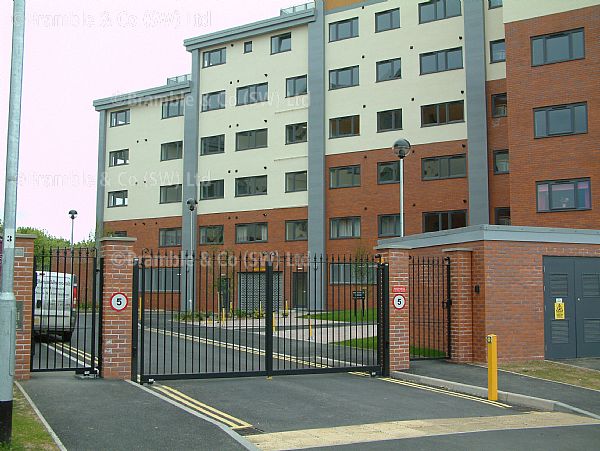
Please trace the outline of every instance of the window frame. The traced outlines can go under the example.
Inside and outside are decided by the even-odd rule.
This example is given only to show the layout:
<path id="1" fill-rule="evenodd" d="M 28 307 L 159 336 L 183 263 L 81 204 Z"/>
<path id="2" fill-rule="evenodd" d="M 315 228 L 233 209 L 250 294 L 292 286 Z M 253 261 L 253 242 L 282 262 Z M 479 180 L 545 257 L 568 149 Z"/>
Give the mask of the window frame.
<path id="1" fill-rule="evenodd" d="M 503 149 L 499 150 L 495 150 L 493 153 L 493 165 L 494 175 L 498 175 L 509 174 L 510 172 L 510 154 L 508 149 Z M 506 155 L 508 158 L 508 170 L 504 171 L 501 171 L 497 170 L 497 156 L 499 155 Z"/>
<path id="2" fill-rule="evenodd" d="M 202 201 L 221 199 L 224 199 L 225 195 L 224 184 L 224 179 L 214 179 L 216 180 L 204 181 L 200 182 L 199 187 L 199 200 Z M 211 185 L 215 186 L 215 191 L 219 193 L 212 197 L 204 197 L 204 188 L 205 188 Z"/>
<path id="3" fill-rule="evenodd" d="M 583 177 L 581 178 L 540 181 L 536 182 L 536 213 L 552 213 L 570 211 L 589 211 L 593 209 L 592 200 L 592 188 L 591 177 Z M 575 202 L 578 202 L 577 189 L 578 191 L 577 185 L 582 182 L 587 182 L 589 187 L 589 199 L 590 207 L 581 207 L 577 205 L 573 208 L 552 208 L 552 186 L 559 185 L 573 184 L 575 195 Z M 539 187 L 542 185 L 548 185 L 548 210 L 540 210 L 539 199 Z"/>
<path id="4" fill-rule="evenodd" d="M 360 65 L 355 65 L 336 69 L 329 70 L 329 91 L 333 91 L 343 89 L 359 86 L 360 84 Z M 343 86 L 339 86 L 339 78 L 339 74 L 346 71 L 350 71 L 350 78 L 352 84 Z M 335 85 L 338 85 L 336 88 L 332 83 L 332 76 L 335 76 L 336 80 Z"/>
<path id="5" fill-rule="evenodd" d="M 293 242 L 298 241 L 308 241 L 308 219 L 302 219 L 298 220 L 286 220 L 285 223 L 285 241 Z M 302 238 L 290 238 L 288 235 L 288 226 L 291 225 L 297 225 L 300 224 L 306 224 L 306 237 Z"/>
<path id="6" fill-rule="evenodd" d="M 235 178 L 235 198 L 242 197 L 264 196 L 268 195 L 268 179 L 267 175 L 259 175 L 257 176 L 253 176 L 239 177 Z M 239 194 L 238 186 L 238 182 L 244 180 L 252 180 L 252 193 L 248 194 Z M 256 193 L 256 180 L 264 178 L 266 183 L 265 182 L 266 187 L 265 192 Z"/>
<path id="7" fill-rule="evenodd" d="M 446 125 L 460 123 L 464 123 L 465 119 L 464 100 L 457 101 L 451 101 L 434 104 L 422 105 L 421 108 L 421 127 L 429 127 Z M 424 117 L 424 109 L 428 107 L 436 107 L 438 119 L 440 115 L 440 109 L 443 105 L 446 109 L 445 113 L 447 120 L 450 115 L 450 105 L 460 103 L 462 106 L 462 112 L 463 118 L 460 120 L 448 120 L 445 122 L 438 122 L 429 124 L 425 124 L 423 119 Z"/>
<path id="8" fill-rule="evenodd" d="M 430 1 L 423 2 L 418 4 L 419 9 L 418 13 L 419 17 L 419 24 L 425 24 L 456 17 L 460 17 L 463 15 L 462 6 L 462 1 L 459 0 L 460 9 L 460 13 L 455 15 L 450 15 L 452 16 L 447 15 L 447 0 L 428 0 Z M 435 7 L 436 12 L 434 20 L 423 21 L 422 14 L 422 8 L 426 5 L 432 4 L 437 4 L 439 1 L 444 3 L 444 17 L 437 17 L 437 7 Z"/>
<path id="9" fill-rule="evenodd" d="M 308 191 L 308 174 L 306 170 L 304 171 L 294 171 L 285 173 L 285 192 L 288 193 L 300 192 L 304 192 Z M 298 175 L 300 174 L 304 174 L 306 179 L 306 185 L 305 189 L 300 190 L 298 189 L 290 189 L 290 184 L 288 181 L 288 176 L 293 175 Z M 295 180 L 294 182 L 294 186 L 296 184 Z"/>
<path id="10" fill-rule="evenodd" d="M 161 153 L 160 160 L 161 162 L 166 161 L 171 161 L 181 159 L 183 158 L 183 141 L 171 141 L 173 142 L 161 143 Z M 179 156 L 175 158 L 165 158 L 165 152 L 166 146 L 173 145 L 173 144 L 177 144 L 176 148 L 178 151 Z"/>
<path id="11" fill-rule="evenodd" d="M 329 139 L 338 139 L 352 137 L 360 136 L 360 115 L 350 115 L 352 116 L 347 116 L 332 118 L 330 118 L 329 123 Z M 333 125 L 334 123 L 339 133 L 339 128 L 340 121 L 345 119 L 352 119 L 352 129 L 353 133 L 340 135 L 341 134 L 333 135 Z M 357 119 L 357 122 L 354 120 Z M 355 126 L 358 125 L 358 127 Z"/>
<path id="12" fill-rule="evenodd" d="M 297 96 L 306 95 L 308 92 L 308 82 L 307 75 L 300 75 L 302 76 L 298 76 L 286 78 L 286 98 L 297 97 Z M 304 79 L 305 81 L 306 88 L 305 92 L 301 92 L 297 93 L 296 88 L 296 82 L 301 79 Z M 290 94 L 288 90 L 288 84 L 290 81 L 293 82 L 294 90 L 294 94 Z"/>
<path id="13" fill-rule="evenodd" d="M 429 157 L 425 157 L 421 159 L 421 181 L 431 181 L 452 179 L 465 178 L 468 176 L 468 172 L 467 157 L 466 153 L 464 154 L 460 154 L 448 155 Z M 460 159 L 464 160 L 464 164 L 465 168 L 464 174 L 458 175 L 450 175 L 450 161 L 454 159 Z M 425 177 L 425 163 L 432 160 L 439 162 L 439 176 L 435 177 Z M 447 161 L 448 176 L 443 176 L 441 173 L 441 169 L 442 161 Z"/>
<path id="14" fill-rule="evenodd" d="M 403 130 L 403 115 L 402 108 L 395 108 L 397 109 L 386 110 L 377 112 L 377 133 L 384 133 L 394 131 Z M 381 129 L 381 116 L 385 113 L 392 113 L 392 121 L 393 123 L 392 128 L 386 129 Z M 396 121 L 397 118 L 395 112 L 400 112 L 400 122 L 399 127 L 394 127 L 397 126 Z"/>
<path id="15" fill-rule="evenodd" d="M 498 118 L 507 117 L 508 115 L 508 97 L 507 93 L 497 93 L 491 95 L 491 113 L 493 118 Z M 496 114 L 496 100 L 501 97 L 505 97 L 505 113 L 500 115 Z"/>
<path id="16" fill-rule="evenodd" d="M 182 227 L 175 227 L 171 228 L 159 228 L 159 238 L 158 243 L 160 248 L 171 247 L 176 247 L 181 246 L 182 242 Z M 163 244 L 163 238 L 167 232 L 175 232 L 175 244 Z"/>
<path id="17" fill-rule="evenodd" d="M 113 111 L 110 114 L 110 128 L 119 127 L 127 125 L 131 124 L 130 123 L 131 116 L 130 109 L 121 109 L 123 110 Z M 125 115 L 125 122 L 121 123 L 118 122 L 118 120 L 119 114 L 123 114 L 124 113 Z"/>
<path id="18" fill-rule="evenodd" d="M 236 106 L 242 106 L 249 105 L 266 102 L 269 100 L 269 95 L 268 82 L 264 82 L 260 83 L 254 84 L 236 88 Z M 240 93 L 245 90 L 247 91 L 247 102 L 240 102 Z M 266 94 L 264 98 L 260 98 L 258 94 L 260 88 L 265 87 L 265 94 Z"/>
<path id="19" fill-rule="evenodd" d="M 361 217 L 359 216 L 349 216 L 347 217 L 340 217 L 330 218 L 329 223 L 330 234 L 329 235 L 331 240 L 356 239 L 361 239 L 362 230 Z M 334 226 L 334 222 L 342 220 L 353 220 L 353 221 L 357 220 L 358 228 L 358 236 L 353 236 L 356 228 L 356 223 L 353 222 L 352 227 L 352 236 L 347 236 L 339 237 L 341 236 L 333 237 Z"/>
<path id="20" fill-rule="evenodd" d="M 533 108 L 534 139 L 540 139 L 585 134 L 589 133 L 589 115 L 587 102 L 579 102 L 577 103 L 558 105 L 537 108 Z M 561 133 L 548 133 L 549 125 L 549 112 L 554 111 L 562 110 L 567 108 L 571 113 L 571 132 Z M 574 109 L 579 106 L 585 106 L 585 131 L 579 132 L 575 131 L 575 118 Z M 539 112 L 545 112 L 546 135 L 538 135 L 537 131 L 536 114 Z"/>
<path id="21" fill-rule="evenodd" d="M 494 221 L 495 225 L 499 225 L 510 226 L 511 222 L 510 207 L 496 207 L 494 210 Z M 509 224 L 500 224 L 499 217 L 500 219 L 500 212 L 503 211 L 508 211 L 508 215 L 504 217 L 508 217 Z"/>
<path id="22" fill-rule="evenodd" d="M 253 150 L 254 149 L 268 148 L 268 128 L 264 128 L 260 129 L 248 130 L 236 132 L 236 145 L 235 150 L 236 152 L 241 151 Z M 241 134 L 254 133 L 253 138 L 255 145 L 256 143 L 256 133 L 266 131 L 266 141 L 265 145 L 255 146 L 254 147 L 240 148 L 239 143 L 239 137 Z"/>
<path id="23" fill-rule="evenodd" d="M 289 52 L 292 50 L 292 32 L 286 32 L 275 36 L 271 36 L 271 55 Z M 281 50 L 282 39 L 289 39 L 289 49 Z M 277 50 L 274 49 L 274 43 L 277 38 Z"/>
<path id="24" fill-rule="evenodd" d="M 394 160 L 392 161 L 386 161 L 378 162 L 377 165 L 377 179 L 378 185 L 400 184 L 400 161 L 398 160 Z M 398 174 L 398 178 L 397 180 L 389 181 L 381 181 L 381 167 L 384 165 L 390 165 L 393 164 L 397 165 L 397 168 L 396 173 Z"/>
<path id="25" fill-rule="evenodd" d="M 235 224 L 235 244 L 244 244 L 263 243 L 268 242 L 268 222 L 257 222 L 255 223 L 245 223 Z M 255 227 L 260 226 L 264 226 L 266 229 L 266 237 L 264 240 L 260 240 L 240 241 L 238 239 L 238 227 L 248 227 L 253 226 Z"/>
<path id="26" fill-rule="evenodd" d="M 488 9 L 494 9 L 503 7 L 503 0 L 488 0 Z M 496 2 L 499 1 L 499 4 L 494 4 L 491 2 Z"/>
<path id="27" fill-rule="evenodd" d="M 402 79 L 402 58 L 398 57 L 400 58 L 394 58 L 386 60 L 384 60 L 376 62 L 376 81 L 377 83 L 396 80 Z M 381 65 L 388 64 L 392 64 L 392 68 L 393 70 L 393 65 L 396 61 L 399 62 L 400 66 L 400 75 L 399 77 L 387 78 L 380 78 L 379 75 L 379 69 Z"/>
<path id="28" fill-rule="evenodd" d="M 400 7 L 394 8 L 376 13 L 375 14 L 375 33 L 381 33 L 383 32 L 401 28 L 401 22 Z M 390 16 L 390 28 L 379 29 L 378 24 L 378 18 L 386 14 Z M 397 12 L 398 16 L 398 26 L 394 26 L 393 13 Z"/>
<path id="29" fill-rule="evenodd" d="M 129 149 L 119 149 L 121 150 L 109 151 L 109 167 L 116 167 L 129 165 Z M 114 164 L 113 160 L 114 160 L 113 156 L 125 152 L 126 154 L 126 158 L 122 158 L 120 159 L 124 161 L 124 163 Z"/>
<path id="30" fill-rule="evenodd" d="M 227 47 L 222 47 L 215 49 L 202 52 L 202 69 L 206 68 L 213 67 L 221 65 L 226 64 L 227 55 Z M 211 55 L 215 54 L 219 52 L 221 60 L 220 62 L 212 64 L 211 65 L 209 60 L 207 65 L 207 56 L 210 61 Z"/>
<path id="31" fill-rule="evenodd" d="M 401 236 L 401 230 L 397 230 L 399 231 L 392 234 L 383 234 L 382 231 L 382 219 L 385 218 L 391 217 L 399 219 L 398 220 L 398 229 L 401 229 L 400 213 L 396 213 L 392 214 L 382 214 L 378 215 L 378 237 L 381 238 L 397 237 Z"/>
<path id="32" fill-rule="evenodd" d="M 223 245 L 225 240 L 224 239 L 224 225 L 201 225 L 198 230 L 199 244 L 202 245 Z M 210 242 L 202 239 L 203 237 L 203 230 L 206 231 L 209 229 L 220 229 L 220 242 Z"/>
<path id="33" fill-rule="evenodd" d="M 184 116 L 184 108 L 185 106 L 184 99 L 178 99 L 170 100 L 162 102 L 162 120 L 167 119 Z M 170 115 L 170 106 L 177 103 L 177 114 Z"/>
<path id="34" fill-rule="evenodd" d="M 200 144 L 200 156 L 205 156 L 216 155 L 225 153 L 225 134 L 216 135 L 201 137 Z M 207 153 L 205 148 L 207 147 L 206 143 L 211 139 L 216 139 L 214 138 L 219 138 L 219 148 L 223 147 L 221 151 Z"/>
<path id="35" fill-rule="evenodd" d="M 244 54 L 252 53 L 253 51 L 253 41 L 245 41 L 243 45 L 244 47 Z M 248 51 L 248 47 L 249 45 L 249 49 Z"/>
<path id="36" fill-rule="evenodd" d="M 308 140 L 308 126 L 307 122 L 300 122 L 302 123 L 288 124 L 286 125 L 285 136 L 285 145 L 289 145 L 301 143 L 306 143 Z M 293 132 L 291 133 L 295 135 L 296 128 L 303 127 L 305 131 L 303 140 L 295 140 L 291 141 L 287 138 L 289 138 L 289 130 L 291 126 Z"/>
<path id="37" fill-rule="evenodd" d="M 420 76 L 451 71 L 464 69 L 464 58 L 463 47 L 456 47 L 452 48 L 435 51 L 422 53 L 419 56 Z M 450 52 L 454 52 L 460 50 L 461 59 L 461 63 L 460 67 L 448 68 L 448 56 Z M 423 72 L 423 58 L 427 56 L 436 56 L 436 71 Z M 440 56 L 444 58 L 444 63 L 445 69 L 439 70 L 439 60 Z"/>
<path id="38" fill-rule="evenodd" d="M 531 66 L 534 67 L 538 67 L 553 64 L 557 64 L 572 61 L 576 61 L 586 59 L 585 30 L 584 26 L 579 28 L 571 29 L 558 32 L 534 36 L 530 40 Z M 549 62 L 547 60 L 547 40 L 554 37 L 560 36 L 561 35 L 569 35 L 569 49 L 570 57 L 566 59 L 562 59 Z M 573 57 L 573 42 L 572 35 L 580 32 L 582 33 L 583 55 L 577 58 Z M 534 41 L 543 39 L 543 54 L 542 56 L 543 62 L 538 64 L 534 63 Z"/>
<path id="39" fill-rule="evenodd" d="M 422 212 L 422 220 L 423 222 L 422 227 L 423 233 L 433 233 L 448 230 L 453 230 L 457 228 L 451 227 L 451 222 L 452 214 L 459 213 L 465 213 L 465 226 L 466 228 L 469 224 L 468 210 L 450 210 L 448 211 L 442 211 Z M 440 215 L 448 215 L 448 229 L 440 229 L 436 231 L 426 231 L 426 215 L 433 215 L 437 214 L 440 220 L 440 224 L 442 224 L 441 220 L 442 216 Z"/>
<path id="40" fill-rule="evenodd" d="M 108 192 L 108 197 L 107 208 L 116 208 L 127 207 L 128 205 L 128 190 L 115 190 L 117 191 L 112 191 Z M 114 201 L 115 198 L 117 193 L 123 194 L 121 193 L 125 193 L 125 197 L 121 197 L 124 199 L 124 203 L 120 205 L 116 205 L 116 204 L 111 205 L 111 197 Z"/>
<path id="41" fill-rule="evenodd" d="M 330 23 L 329 22 L 328 33 L 329 31 L 328 41 L 329 43 L 342 41 L 359 37 L 360 31 L 359 17 L 358 16 Z M 351 31 L 351 35 L 347 37 L 339 38 L 338 28 L 340 24 L 344 23 L 350 23 Z M 335 39 L 332 39 L 332 28 L 335 28 Z M 354 35 L 354 31 L 356 34 Z"/>
<path id="42" fill-rule="evenodd" d="M 164 185 L 160 186 L 159 193 L 160 193 L 159 198 L 159 204 L 163 205 L 166 204 L 173 204 L 182 202 L 182 184 L 174 184 L 170 185 Z M 176 189 L 177 196 L 176 196 L 178 200 L 170 201 L 163 200 L 163 191 L 166 197 L 167 190 L 172 188 Z"/>
<path id="43" fill-rule="evenodd" d="M 360 187 L 362 183 L 362 172 L 360 163 L 355 165 L 351 165 L 334 167 L 329 167 L 329 189 L 336 189 L 353 188 Z M 352 168 L 353 172 L 352 177 L 353 183 L 355 182 L 355 178 L 358 177 L 358 184 L 355 184 L 340 186 L 334 186 L 334 174 L 338 173 L 335 171 L 348 170 Z M 337 182 L 338 180 L 340 176 L 335 176 Z"/>
<path id="44" fill-rule="evenodd" d="M 202 94 L 201 105 L 201 112 L 207 112 L 220 110 L 226 108 L 226 93 L 225 89 L 220 91 L 216 91 Z M 212 96 L 217 96 L 215 95 L 222 96 L 222 103 L 220 102 L 218 107 L 214 108 L 208 108 L 210 102 L 207 100 Z"/>
<path id="45" fill-rule="evenodd" d="M 490 64 L 494 64 L 499 63 L 506 62 L 506 46 L 505 39 L 497 39 L 499 40 L 490 41 L 489 47 L 490 55 Z M 505 44 L 504 45 L 504 58 L 502 59 L 495 59 L 494 56 L 494 45 L 499 44 L 501 43 Z"/>

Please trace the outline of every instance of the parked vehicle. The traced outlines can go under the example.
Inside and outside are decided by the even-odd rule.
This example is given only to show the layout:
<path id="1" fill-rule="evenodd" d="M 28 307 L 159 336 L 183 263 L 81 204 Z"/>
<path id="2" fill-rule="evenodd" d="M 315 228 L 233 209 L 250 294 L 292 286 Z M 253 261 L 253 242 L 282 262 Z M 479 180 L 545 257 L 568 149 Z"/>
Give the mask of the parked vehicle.
<path id="1" fill-rule="evenodd" d="M 58 337 L 64 341 L 69 341 L 75 328 L 77 317 L 76 311 L 77 305 L 77 276 L 65 273 L 42 271 L 36 271 L 34 285 L 35 304 L 33 334 L 47 336 L 51 338 Z"/>

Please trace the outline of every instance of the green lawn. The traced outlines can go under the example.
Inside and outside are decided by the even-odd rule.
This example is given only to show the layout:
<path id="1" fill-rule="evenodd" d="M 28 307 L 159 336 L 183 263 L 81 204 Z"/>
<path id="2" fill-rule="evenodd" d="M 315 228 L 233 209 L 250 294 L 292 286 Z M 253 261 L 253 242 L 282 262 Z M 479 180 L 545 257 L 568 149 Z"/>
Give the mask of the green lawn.
<path id="1" fill-rule="evenodd" d="M 360 309 L 356 310 L 339 310 L 306 315 L 302 318 L 308 318 L 320 320 L 351 322 L 358 322 L 377 321 L 377 309 L 373 308 L 367 308 L 364 312 Z"/>
<path id="2" fill-rule="evenodd" d="M 377 343 L 377 337 L 367 337 L 365 338 L 353 339 L 339 342 L 334 344 L 362 349 L 369 349 L 373 350 L 376 349 Z M 445 357 L 445 353 L 442 352 L 435 349 L 425 348 L 420 348 L 411 346 L 410 351 L 411 355 L 415 356 L 419 356 L 432 358 L 441 357 Z"/>

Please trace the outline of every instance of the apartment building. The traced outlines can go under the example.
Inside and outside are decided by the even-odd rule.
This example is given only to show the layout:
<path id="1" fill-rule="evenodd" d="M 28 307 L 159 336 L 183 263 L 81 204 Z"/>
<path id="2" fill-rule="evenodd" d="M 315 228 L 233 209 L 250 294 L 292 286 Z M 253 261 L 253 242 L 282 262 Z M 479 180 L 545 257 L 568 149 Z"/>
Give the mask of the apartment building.
<path id="1" fill-rule="evenodd" d="M 185 46 L 191 57 L 190 75 L 169 79 L 167 85 L 93 102 L 100 116 L 99 130 L 97 220 L 102 233 L 137 237 L 136 249 L 171 250 L 185 249 L 332 254 L 370 252 L 379 239 L 400 235 L 399 161 L 390 148 L 399 137 L 409 140 L 413 147 L 404 164 L 405 208 L 405 235 L 483 224 L 600 229 L 600 198 L 592 189 L 600 178 L 599 134 L 600 70 L 600 0 L 366 0 L 321 0 L 282 11 L 277 17 L 185 40 Z M 198 200 L 197 209 L 190 211 L 186 199 Z"/>

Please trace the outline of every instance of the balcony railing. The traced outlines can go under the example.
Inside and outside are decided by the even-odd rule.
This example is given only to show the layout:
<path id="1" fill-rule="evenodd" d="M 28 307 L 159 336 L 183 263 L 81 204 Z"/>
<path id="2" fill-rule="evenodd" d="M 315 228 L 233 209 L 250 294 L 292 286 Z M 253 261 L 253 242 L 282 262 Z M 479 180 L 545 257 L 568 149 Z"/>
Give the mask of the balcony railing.
<path id="1" fill-rule="evenodd" d="M 182 75 L 174 77 L 167 78 L 167 85 L 173 85 L 182 83 L 191 80 L 191 74 L 184 74 L 186 75 Z"/>
<path id="2" fill-rule="evenodd" d="M 297 13 L 299 12 L 311 10 L 315 8 L 315 4 L 314 2 L 310 2 L 308 3 L 307 3 L 291 7 L 282 9 L 280 11 L 280 15 L 285 15 Z"/>

